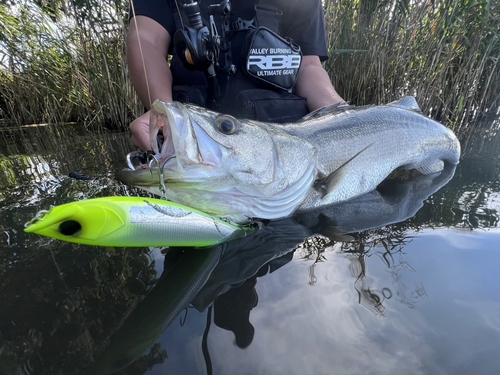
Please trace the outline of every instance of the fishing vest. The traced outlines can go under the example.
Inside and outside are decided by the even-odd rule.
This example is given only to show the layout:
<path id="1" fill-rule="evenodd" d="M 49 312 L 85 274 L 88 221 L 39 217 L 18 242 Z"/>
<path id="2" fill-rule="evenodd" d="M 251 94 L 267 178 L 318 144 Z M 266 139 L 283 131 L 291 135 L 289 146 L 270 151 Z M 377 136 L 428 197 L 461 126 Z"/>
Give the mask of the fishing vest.
<path id="1" fill-rule="evenodd" d="M 297 77 L 302 57 L 299 47 L 289 39 L 280 35 L 282 12 L 272 4 L 272 0 L 251 1 L 233 0 L 232 9 L 228 16 L 212 16 L 222 41 L 218 61 L 216 79 L 216 91 L 210 85 L 204 72 L 187 69 L 173 47 L 171 66 L 173 80 L 173 98 L 178 101 L 194 104 L 242 118 L 281 123 L 296 121 L 308 113 L 306 99 L 291 93 Z M 209 6 L 214 6 L 210 0 L 198 0 L 204 24 L 209 26 Z M 181 29 L 185 21 L 174 2 L 179 0 L 173 0 L 174 17 L 177 29 Z"/>

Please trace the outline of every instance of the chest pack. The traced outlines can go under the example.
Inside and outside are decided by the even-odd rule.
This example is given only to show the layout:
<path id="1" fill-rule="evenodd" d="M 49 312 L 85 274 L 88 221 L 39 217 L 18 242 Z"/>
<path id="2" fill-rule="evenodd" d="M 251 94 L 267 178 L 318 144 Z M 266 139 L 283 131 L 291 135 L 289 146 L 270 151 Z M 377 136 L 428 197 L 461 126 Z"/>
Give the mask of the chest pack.
<path id="1" fill-rule="evenodd" d="M 260 26 L 247 37 L 248 45 L 243 51 L 245 55 L 243 68 L 248 75 L 254 79 L 259 80 L 283 90 L 288 90 L 292 89 L 296 81 L 302 60 L 302 56 L 299 47 L 291 41 L 282 38 L 268 29 Z"/>
<path id="2" fill-rule="evenodd" d="M 252 2 L 238 13 L 233 13 L 231 4 L 229 0 L 225 0 L 218 4 L 212 4 L 207 7 L 203 4 L 207 11 L 202 11 L 197 1 L 191 0 L 175 0 L 175 5 L 180 13 L 176 18 L 177 31 L 174 35 L 175 52 L 183 64 L 187 69 L 203 71 L 209 79 L 218 74 L 233 75 L 239 68 L 259 82 L 284 90 L 290 90 L 295 83 L 302 60 L 301 48 L 289 38 L 284 38 L 279 35 L 282 11 L 272 5 L 270 0 L 261 0 L 256 4 Z M 240 42 L 242 38 L 236 38 L 235 43 L 240 43 L 241 47 L 233 48 L 232 43 L 236 36 L 241 33 L 245 33 L 244 42 Z M 241 56 L 233 56 L 235 50 L 239 52 Z"/>
<path id="3" fill-rule="evenodd" d="M 174 0 L 179 11 L 175 16 L 177 30 L 174 35 L 175 59 L 179 59 L 186 70 L 203 72 L 208 83 L 207 106 L 236 115 L 268 121 L 280 117 L 279 108 L 264 119 L 257 114 L 262 112 L 251 99 L 253 89 L 257 98 L 262 98 L 262 90 L 270 90 L 276 93 L 267 95 L 267 99 L 283 97 L 287 100 L 296 81 L 302 61 L 302 54 L 299 46 L 290 39 L 280 35 L 283 12 L 272 4 L 272 0 L 248 1 L 239 1 L 233 10 L 230 0 L 224 0 L 218 4 L 199 0 L 200 4 L 193 0 Z M 301 105 L 292 119 L 297 119 L 308 113 L 304 98 L 300 98 Z M 293 97 L 293 103 L 285 104 L 283 116 L 290 120 L 290 110 L 297 107 L 297 97 Z M 245 92 L 244 99 L 240 99 L 242 92 Z"/>
<path id="4" fill-rule="evenodd" d="M 302 54 L 299 46 L 293 42 L 290 38 L 284 38 L 279 35 L 279 24 L 273 22 L 276 16 L 281 16 L 281 12 L 274 7 L 259 5 L 255 5 L 256 17 L 256 24 L 253 28 L 248 30 L 245 43 L 242 49 L 242 60 L 241 68 L 252 78 L 282 90 L 291 90 L 295 84 L 302 61 Z M 275 17 L 270 16 L 274 13 Z M 270 28 L 274 26 L 274 30 Z"/>

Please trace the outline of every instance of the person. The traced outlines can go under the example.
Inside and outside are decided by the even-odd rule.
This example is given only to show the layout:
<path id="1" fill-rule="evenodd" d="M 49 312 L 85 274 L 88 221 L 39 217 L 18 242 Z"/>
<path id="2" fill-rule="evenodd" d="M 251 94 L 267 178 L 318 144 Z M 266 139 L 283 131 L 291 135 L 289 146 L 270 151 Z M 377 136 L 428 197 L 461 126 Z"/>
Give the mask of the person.
<path id="1" fill-rule="evenodd" d="M 214 67 L 219 69 L 215 84 L 207 70 L 186 67 L 186 62 L 192 62 L 191 55 L 175 49 L 176 31 L 183 28 L 189 20 L 183 11 L 183 5 L 198 5 L 192 0 L 134 0 L 131 6 L 129 31 L 126 38 L 128 67 L 131 81 L 147 111 L 130 124 L 133 144 L 144 150 L 151 150 L 149 136 L 149 111 L 152 100 L 159 99 L 168 102 L 175 100 L 196 104 L 241 118 L 254 118 L 261 121 L 291 122 L 318 108 L 344 101 L 334 88 L 322 64 L 328 56 L 322 4 L 321 0 L 270 0 L 264 1 L 234 0 L 230 2 L 230 14 L 222 13 L 215 0 L 198 0 L 201 16 L 205 26 L 209 23 L 211 13 L 223 45 L 216 54 L 220 59 Z M 257 48 L 258 40 L 267 38 L 279 48 Z M 298 45 L 302 54 L 300 68 L 295 63 L 296 55 L 286 55 L 287 51 L 296 51 Z M 277 76 L 291 73 L 293 84 L 266 80 L 281 79 Z M 266 62 L 269 58 L 283 62 L 281 67 L 290 69 L 270 69 L 271 65 Z M 256 70 L 263 69 L 249 74 L 251 63 Z M 262 24 L 270 31 L 257 29 Z M 268 51 L 276 51 L 277 55 L 270 55 Z M 172 54 L 173 58 L 169 61 L 168 56 Z"/>

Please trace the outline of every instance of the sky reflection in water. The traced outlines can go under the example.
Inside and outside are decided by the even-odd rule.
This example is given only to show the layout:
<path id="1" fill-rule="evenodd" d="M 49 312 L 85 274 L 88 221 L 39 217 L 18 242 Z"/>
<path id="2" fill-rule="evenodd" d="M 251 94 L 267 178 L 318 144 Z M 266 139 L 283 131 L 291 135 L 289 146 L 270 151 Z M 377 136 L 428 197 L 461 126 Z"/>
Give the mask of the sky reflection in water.
<path id="1" fill-rule="evenodd" d="M 351 261 L 347 255 L 334 250 L 325 254 L 326 260 L 314 268 L 316 280 L 313 286 L 309 282 L 311 261 L 304 261 L 295 253 L 293 261 L 275 272 L 257 279 L 258 305 L 251 311 L 250 322 L 255 328 L 255 335 L 251 345 L 244 349 L 237 347 L 233 333 L 211 324 L 208 344 L 215 373 L 220 374 L 444 374 L 497 374 L 500 364 L 497 349 L 500 345 L 500 302 L 498 274 L 500 231 L 496 229 L 472 234 L 450 229 L 427 229 L 418 233 L 407 233 L 413 239 L 401 252 L 395 255 L 392 269 L 388 268 L 384 260 L 374 254 L 367 259 L 367 282 L 374 291 L 385 290 L 388 297 L 383 300 L 384 313 L 380 315 L 360 304 L 353 285 L 357 279 L 350 271 Z M 205 327 L 206 315 L 189 310 L 187 323 L 182 327 L 177 323 L 172 324 L 161 340 L 170 357 L 163 366 L 150 373 L 159 374 L 168 369 L 182 369 L 180 373 L 205 373 L 205 365 L 201 351 L 201 334 Z"/>
<path id="2" fill-rule="evenodd" d="M 211 320 L 207 343 L 214 374 L 423 374 L 497 374 L 500 370 L 500 359 L 497 353 L 500 346 L 500 300 L 498 270 L 500 263 L 500 233 L 498 217 L 500 183 L 498 161 L 499 139 L 487 142 L 482 138 L 470 144 L 482 143 L 479 151 L 492 150 L 493 158 L 468 152 L 468 160 L 463 161 L 453 180 L 430 198 L 416 217 L 390 227 L 389 236 L 363 255 L 348 253 L 338 244 L 326 248 L 319 262 L 304 258 L 304 253 L 297 249 L 291 261 L 275 271 L 256 278 L 255 292 L 259 297 L 248 318 L 255 331 L 251 344 L 243 349 L 236 344 L 234 332 L 219 327 Z M 169 371 L 186 374 L 208 372 L 202 349 L 202 334 L 206 327 L 207 313 L 189 309 L 185 323 L 174 322 L 162 336 L 161 342 L 170 357 L 163 365 L 153 369 L 150 374 L 160 374 Z M 403 242 L 388 253 L 387 248 L 392 234 L 400 234 L 403 227 Z M 377 232 L 368 231 L 368 238 Z"/>
<path id="3" fill-rule="evenodd" d="M 146 373 L 205 374 L 211 370 L 215 374 L 494 374 L 500 373 L 500 299 L 498 274 L 500 233 L 499 216 L 500 197 L 499 138 L 488 140 L 481 136 L 467 140 L 465 155 L 452 180 L 437 192 L 424 190 L 442 182 L 426 180 L 414 185 L 390 185 L 382 199 L 375 194 L 332 210 L 339 226 L 353 235 L 354 242 L 303 242 L 321 223 L 315 215 L 276 223 L 273 230 L 263 231 L 259 236 L 228 244 L 223 257 L 189 307 L 175 318 L 157 340 L 169 356 Z M 94 249 L 25 236 L 21 225 L 47 206 L 95 196 L 138 194 L 135 190 L 116 184 L 113 177 L 131 146 L 124 135 L 84 137 L 79 142 L 61 143 L 68 135 L 61 134 L 56 147 L 35 142 L 48 142 L 49 137 L 32 137 L 29 144 L 2 150 L 5 174 L 0 179 L 2 246 L 3 265 L 1 271 L 2 298 L 9 307 L 2 315 L 0 345 L 8 354 L 13 346 L 27 331 L 37 333 L 39 347 L 33 346 L 30 365 L 34 374 L 64 373 L 63 361 L 91 363 L 102 355 L 109 338 L 146 292 L 152 288 L 163 268 L 163 255 L 159 249 L 135 251 Z M 42 285 L 52 278 L 33 266 L 32 262 L 46 270 L 57 263 L 65 295 L 84 295 L 85 288 L 100 290 L 102 300 L 91 302 L 90 296 L 78 301 L 81 307 L 67 313 L 67 320 L 75 320 L 84 333 L 76 341 L 58 342 L 61 347 L 51 353 L 49 335 L 45 336 L 43 325 L 54 318 L 54 331 L 68 329 L 56 315 L 20 323 L 10 311 L 31 309 L 33 314 L 43 316 L 39 301 L 30 306 L 19 305 L 14 293 L 23 294 L 23 286 L 16 276 L 27 270 L 33 283 Z M 0 368 L 11 368 L 11 361 L 22 367 L 27 365 L 22 354 L 9 355 L 9 361 L 0 357 Z M 75 265 L 83 269 L 90 267 L 96 275 L 95 280 L 72 278 Z M 65 177 L 75 169 L 97 177 L 88 183 Z M 154 311 L 147 311 L 134 325 L 155 320 Z M 137 266 L 144 252 L 152 277 L 145 279 L 147 269 Z M 423 199 L 425 203 L 415 216 L 403 221 L 394 219 L 419 208 Z M 144 291 L 131 293 L 131 284 L 143 285 Z M 57 293 L 58 287 L 53 286 L 39 293 Z M 127 373 L 141 374 L 147 371 L 129 369 Z M 77 373 L 88 373 L 83 363 Z M 413 203 L 407 197 L 423 195 Z M 106 293 L 116 296 L 116 300 L 105 299 Z M 105 277 L 108 269 L 113 271 L 109 280 Z M 53 294 L 54 301 L 67 298 Z M 49 306 L 56 302 L 44 297 Z M 9 322 L 17 322 L 17 332 Z M 55 271 L 52 276 L 57 284 L 58 277 Z M 92 345 L 83 339 L 91 336 Z M 97 322 L 108 321 L 101 328 Z"/>

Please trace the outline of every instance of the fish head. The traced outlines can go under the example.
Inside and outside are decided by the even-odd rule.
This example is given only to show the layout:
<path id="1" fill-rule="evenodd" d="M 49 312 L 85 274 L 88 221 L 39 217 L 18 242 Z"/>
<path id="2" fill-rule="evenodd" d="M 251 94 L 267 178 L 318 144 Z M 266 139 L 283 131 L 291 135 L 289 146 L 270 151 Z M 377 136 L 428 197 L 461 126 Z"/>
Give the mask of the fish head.
<path id="1" fill-rule="evenodd" d="M 273 148 L 272 141 L 262 129 L 251 124 L 243 126 L 241 122 L 232 116 L 218 113 L 195 106 L 182 104 L 178 102 L 166 103 L 157 100 L 153 105 L 154 113 L 164 125 L 168 124 L 164 143 L 161 150 L 154 150 L 162 161 L 174 156 L 171 165 L 167 163 L 165 173 L 170 177 L 175 176 L 177 172 L 184 171 L 183 177 L 188 178 L 197 175 L 205 180 L 209 177 L 218 178 L 222 175 L 230 176 L 240 183 L 249 183 L 252 176 L 260 183 L 265 184 L 271 182 L 274 166 L 271 157 L 261 161 L 256 160 L 260 152 L 267 152 Z M 201 173 L 202 168 L 205 173 Z M 193 170 L 190 174 L 189 169 Z"/>
<path id="2" fill-rule="evenodd" d="M 167 103 L 156 101 L 153 105 L 154 115 L 158 120 L 154 121 L 162 124 L 165 137 L 165 141 L 161 149 L 154 149 L 158 156 L 161 163 L 173 156 L 172 162 L 165 165 L 165 178 L 170 179 L 182 170 L 186 179 L 197 175 L 205 181 L 209 177 L 218 178 L 222 175 L 230 178 L 240 185 L 266 185 L 273 182 L 277 169 L 284 166 L 288 159 L 279 158 L 276 148 L 280 146 L 279 134 L 263 127 L 258 122 L 246 120 L 241 121 L 229 115 L 219 113 L 195 106 L 177 102 Z M 157 133 L 157 126 L 151 134 Z M 189 173 L 188 169 L 193 169 L 193 173 Z M 205 173 L 200 173 L 203 167 Z M 299 145 L 303 145 L 302 140 Z"/>
<path id="3" fill-rule="evenodd" d="M 195 106 L 176 102 L 167 103 L 157 100 L 152 105 L 150 124 L 150 137 L 156 160 L 152 166 L 160 169 L 162 173 L 152 173 L 148 170 L 123 170 L 119 177 L 125 184 L 141 187 L 156 185 L 163 180 L 167 191 L 167 198 L 212 213 L 223 213 L 227 209 L 194 202 L 193 194 L 189 194 L 191 198 L 180 198 L 179 190 L 196 191 L 198 195 L 204 192 L 216 193 L 219 197 L 225 194 L 233 200 L 235 196 L 260 197 L 274 197 L 277 204 L 279 199 L 275 196 L 297 184 L 301 186 L 300 194 L 306 194 L 305 184 L 312 183 L 315 167 L 316 149 L 306 141 L 287 133 L 283 125 L 265 123 L 249 120 L 240 120 L 230 116 Z M 157 146 L 156 137 L 161 127 L 165 140 L 161 147 Z"/>

